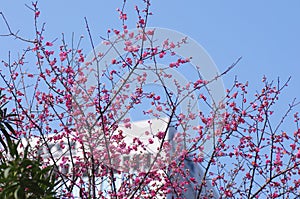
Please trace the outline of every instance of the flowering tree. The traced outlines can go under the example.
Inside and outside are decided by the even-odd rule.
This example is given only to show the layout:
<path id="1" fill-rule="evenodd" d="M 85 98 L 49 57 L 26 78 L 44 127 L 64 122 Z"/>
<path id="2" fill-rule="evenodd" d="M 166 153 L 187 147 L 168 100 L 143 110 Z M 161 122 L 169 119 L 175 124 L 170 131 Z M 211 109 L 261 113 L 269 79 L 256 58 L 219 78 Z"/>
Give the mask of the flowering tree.
<path id="1" fill-rule="evenodd" d="M 126 0 L 118 11 L 122 25 L 120 29 L 109 29 L 101 47 L 95 47 L 88 23 L 86 18 L 87 35 L 93 51 L 88 55 L 80 46 L 81 39 L 68 45 L 63 36 L 61 43 L 44 37 L 45 27 L 39 23 L 40 12 L 37 3 L 32 3 L 35 35 L 32 39 L 25 39 L 12 29 L 4 15 L 0 13 L 8 31 L 5 35 L 30 44 L 17 59 L 8 58 L 2 60 L 1 77 L 1 90 L 5 95 L 1 102 L 11 106 L 14 134 L 22 142 L 19 151 L 22 157 L 24 148 L 29 148 L 27 157 L 40 160 L 44 167 L 53 166 L 56 177 L 60 182 L 56 187 L 56 196 L 62 198 L 205 198 L 261 198 L 296 197 L 299 193 L 300 152 L 298 114 L 294 114 L 295 132 L 284 132 L 281 126 L 297 104 L 294 100 L 277 124 L 273 123 L 272 118 L 275 113 L 274 104 L 278 101 L 280 93 L 286 86 L 288 82 L 269 82 L 264 77 L 262 90 L 251 96 L 247 91 L 248 83 L 243 84 L 235 80 L 232 87 L 215 99 L 213 86 L 235 66 L 237 62 L 221 73 L 216 73 L 211 77 L 203 76 L 201 66 L 195 66 L 196 70 L 189 81 L 182 81 L 177 73 L 191 72 L 190 64 L 198 57 L 183 56 L 177 51 L 192 42 L 184 36 L 179 40 L 172 40 L 167 36 L 162 42 L 157 40 L 158 29 L 146 27 L 151 13 L 149 0 L 145 0 L 133 8 L 137 15 L 137 29 L 131 30 L 127 28 Z M 130 112 L 147 119 L 139 123 L 133 123 L 130 118 Z M 5 135 L 0 139 L 5 141 Z"/>

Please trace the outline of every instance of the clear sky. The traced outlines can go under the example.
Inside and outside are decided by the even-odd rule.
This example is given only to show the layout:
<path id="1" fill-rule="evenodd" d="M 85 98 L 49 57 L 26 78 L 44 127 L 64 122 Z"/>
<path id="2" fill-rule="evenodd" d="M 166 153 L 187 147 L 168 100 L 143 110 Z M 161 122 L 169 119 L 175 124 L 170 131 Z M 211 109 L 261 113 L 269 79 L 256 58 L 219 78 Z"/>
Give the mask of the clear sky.
<path id="1" fill-rule="evenodd" d="M 235 75 L 243 82 L 248 80 L 253 89 L 260 87 L 261 76 L 265 75 L 271 79 L 279 77 L 284 81 L 291 75 L 292 79 L 289 87 L 284 92 L 281 103 L 285 105 L 296 96 L 300 101 L 300 95 L 299 91 L 300 83 L 300 1 L 296 0 L 283 1 L 277 0 L 254 0 L 250 1 L 230 0 L 213 0 L 209 1 L 199 0 L 180 1 L 174 0 L 153 0 L 151 9 L 154 13 L 149 22 L 150 26 L 170 28 L 186 34 L 200 43 L 207 51 L 215 62 L 220 71 L 224 70 L 241 56 L 243 57 L 237 67 L 224 78 L 225 86 L 229 88 Z M 107 29 L 119 26 L 118 13 L 114 10 L 122 5 L 122 0 L 87 0 L 83 1 L 75 0 L 52 0 L 39 2 L 41 12 L 41 21 L 46 21 L 46 37 L 51 38 L 60 38 L 62 31 L 70 40 L 72 31 L 77 37 L 87 34 L 83 18 L 87 17 L 97 43 L 101 41 L 98 36 L 104 36 Z M 25 7 L 25 3 L 30 5 L 32 1 L 20 0 L 14 0 L 6 1 L 2 0 L 0 4 L 0 9 L 5 15 L 14 30 L 20 30 L 20 35 L 29 36 L 33 34 L 33 21 L 32 14 L 29 9 Z M 2 59 L 9 49 L 13 52 L 21 47 L 14 45 L 14 41 L 7 41 L 0 37 L 0 54 Z M 129 13 L 129 28 L 134 28 L 135 17 L 132 10 L 133 2 L 141 2 L 136 0 L 128 3 Z M 0 34 L 5 33 L 4 25 L 0 21 Z M 83 43 L 83 48 L 90 48 L 87 39 Z"/>

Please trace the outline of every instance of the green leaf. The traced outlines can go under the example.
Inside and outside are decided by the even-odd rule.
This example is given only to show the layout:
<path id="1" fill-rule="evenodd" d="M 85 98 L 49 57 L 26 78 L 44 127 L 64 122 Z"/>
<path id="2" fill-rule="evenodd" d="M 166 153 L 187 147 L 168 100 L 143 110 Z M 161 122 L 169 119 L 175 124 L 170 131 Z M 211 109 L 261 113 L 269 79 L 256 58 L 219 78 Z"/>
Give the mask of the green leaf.
<path id="1" fill-rule="evenodd" d="M 13 152 L 13 150 L 12 152 L 13 146 L 11 138 L 9 134 L 6 130 L 4 126 L 0 123 L 0 128 L 2 132 L 6 139 L 7 145 L 10 150 L 11 153 Z M 10 154 L 12 155 L 14 154 Z"/>
<path id="2" fill-rule="evenodd" d="M 4 170 L 4 178 L 8 178 L 10 170 L 12 169 L 10 167 Z"/>
<path id="3" fill-rule="evenodd" d="M 15 199 L 18 199 L 18 197 L 19 199 L 18 194 L 20 187 L 19 187 L 14 191 L 14 195 Z"/>
<path id="4" fill-rule="evenodd" d="M 29 144 L 28 144 L 25 149 L 24 152 L 24 158 L 27 158 L 29 146 Z"/>
<path id="5" fill-rule="evenodd" d="M 0 135 L 0 141 L 2 145 L 3 146 L 6 153 L 8 152 L 6 144 Z"/>
<path id="6" fill-rule="evenodd" d="M 13 135 L 16 135 L 15 131 L 11 125 L 9 123 L 5 122 L 4 123 L 4 124 L 9 130 Z M 10 136 L 12 137 L 11 134 Z M 14 138 L 16 139 L 15 136 Z"/>

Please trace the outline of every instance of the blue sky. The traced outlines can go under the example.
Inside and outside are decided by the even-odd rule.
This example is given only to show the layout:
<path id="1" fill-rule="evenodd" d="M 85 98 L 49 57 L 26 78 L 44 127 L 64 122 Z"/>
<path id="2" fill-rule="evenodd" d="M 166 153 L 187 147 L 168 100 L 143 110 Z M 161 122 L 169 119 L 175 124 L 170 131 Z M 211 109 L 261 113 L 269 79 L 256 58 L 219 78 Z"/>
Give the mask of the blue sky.
<path id="1" fill-rule="evenodd" d="M 286 105 L 295 97 L 300 98 L 299 88 L 300 84 L 300 60 L 300 1 L 296 0 L 283 1 L 275 0 L 259 0 L 245 1 L 233 0 L 223 1 L 219 0 L 209 1 L 197 0 L 183 1 L 167 0 L 157 1 L 153 0 L 151 9 L 154 13 L 149 22 L 150 26 L 170 28 L 183 33 L 193 38 L 205 48 L 217 65 L 220 71 L 224 70 L 241 56 L 243 57 L 237 67 L 224 78 L 225 86 L 230 87 L 235 75 L 243 82 L 248 80 L 253 91 L 261 86 L 260 81 L 263 74 L 272 79 L 279 77 L 283 81 L 292 75 L 292 80 L 289 86 L 283 94 L 281 104 Z M 118 13 L 114 10 L 122 5 L 122 1 L 97 0 L 76 1 L 66 0 L 62 1 L 56 0 L 38 2 L 41 10 L 41 21 L 46 21 L 46 36 L 50 39 L 60 38 L 62 31 L 69 40 L 73 31 L 77 37 L 81 35 L 87 35 L 83 18 L 87 17 L 96 43 L 101 42 L 100 35 L 104 36 L 107 28 L 119 27 Z M 1 1 L 0 9 L 6 16 L 13 30 L 20 30 L 20 35 L 27 37 L 33 36 L 33 21 L 32 14 L 29 9 L 25 7 L 25 3 L 30 5 L 32 1 L 20 0 Z M 16 46 L 16 41 L 0 38 L 0 54 L 2 59 L 9 49 L 16 54 L 16 50 L 21 51 L 20 45 Z M 131 0 L 128 5 L 129 13 L 129 28 L 134 28 L 135 16 L 132 9 L 133 4 Z M 5 33 L 4 27 L 1 20 L 0 25 L 0 34 Z M 83 48 L 90 48 L 86 38 L 83 42 Z"/>

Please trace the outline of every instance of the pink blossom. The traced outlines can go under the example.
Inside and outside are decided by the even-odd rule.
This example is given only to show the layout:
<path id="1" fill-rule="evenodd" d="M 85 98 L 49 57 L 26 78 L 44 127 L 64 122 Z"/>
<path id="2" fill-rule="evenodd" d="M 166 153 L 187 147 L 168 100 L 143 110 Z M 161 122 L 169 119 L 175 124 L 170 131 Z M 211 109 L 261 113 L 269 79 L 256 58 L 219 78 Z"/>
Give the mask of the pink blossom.
<path id="1" fill-rule="evenodd" d="M 156 136 L 160 139 L 163 139 L 165 135 L 165 132 L 159 131 Z"/>
<path id="2" fill-rule="evenodd" d="M 117 62 L 117 60 L 116 59 L 112 59 L 111 63 L 114 64 L 118 63 Z"/>
<path id="3" fill-rule="evenodd" d="M 154 35 L 154 30 L 148 30 L 147 33 L 149 35 Z"/>
<path id="4" fill-rule="evenodd" d="M 40 16 L 40 11 L 36 11 L 35 14 L 35 16 L 36 18 Z"/>
<path id="5" fill-rule="evenodd" d="M 46 46 L 52 46 L 54 45 L 50 42 L 46 42 Z"/>
<path id="6" fill-rule="evenodd" d="M 299 149 L 296 155 L 296 157 L 300 159 L 300 149 Z"/>
<path id="7" fill-rule="evenodd" d="M 129 34 L 129 38 L 133 38 L 134 36 L 134 32 L 130 32 Z"/>
<path id="8" fill-rule="evenodd" d="M 161 106 L 157 106 L 156 108 L 158 111 L 162 111 L 162 107 Z"/>
<path id="9" fill-rule="evenodd" d="M 175 48 L 175 45 L 172 41 L 170 44 L 170 48 Z"/>
<path id="10" fill-rule="evenodd" d="M 154 142 L 150 137 L 148 140 L 149 144 L 153 144 Z"/>

